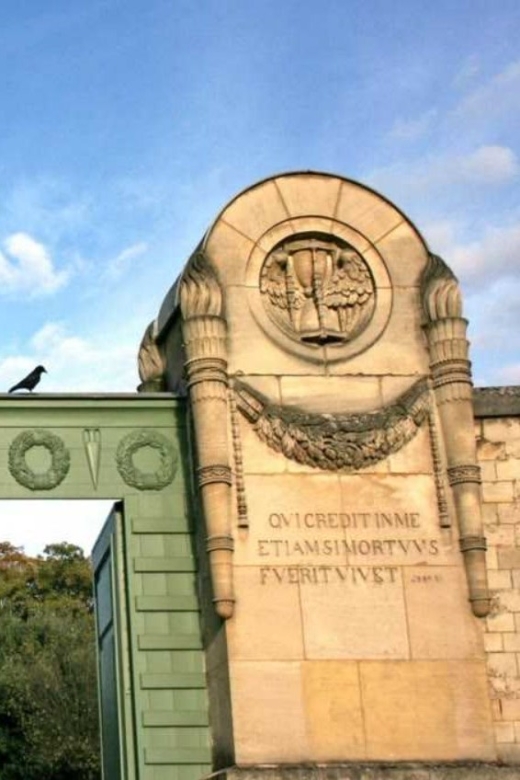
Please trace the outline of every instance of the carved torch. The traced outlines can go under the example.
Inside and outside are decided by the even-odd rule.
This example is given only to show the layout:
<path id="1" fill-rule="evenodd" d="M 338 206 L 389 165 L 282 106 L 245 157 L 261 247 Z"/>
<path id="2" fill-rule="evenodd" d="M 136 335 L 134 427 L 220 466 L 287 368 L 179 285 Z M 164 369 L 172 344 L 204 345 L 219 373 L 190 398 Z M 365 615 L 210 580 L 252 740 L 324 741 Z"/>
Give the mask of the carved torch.
<path id="1" fill-rule="evenodd" d="M 460 531 L 460 548 L 464 558 L 469 590 L 469 596 L 473 612 L 477 617 L 484 617 L 489 613 L 490 605 L 485 558 L 486 542 L 483 532 L 480 485 L 480 470 L 477 463 L 472 396 L 471 364 L 468 358 L 469 346 L 466 336 L 467 322 L 462 316 L 462 304 L 460 290 L 456 278 L 441 258 L 431 254 L 422 279 L 423 310 L 425 315 L 425 329 L 429 345 L 432 382 L 446 447 L 448 477 L 453 493 Z"/>
<path id="2" fill-rule="evenodd" d="M 200 252 L 192 258 L 181 279 L 179 295 L 182 318 L 182 332 L 186 357 L 185 369 L 193 417 L 198 461 L 197 476 L 207 533 L 206 548 L 208 554 L 214 595 L 215 610 L 224 620 L 232 616 L 234 602 L 232 568 L 233 543 L 230 518 L 232 473 L 229 461 L 228 430 L 228 385 L 226 340 L 227 330 L 226 322 L 222 315 L 223 303 L 222 292 L 215 271 Z"/>

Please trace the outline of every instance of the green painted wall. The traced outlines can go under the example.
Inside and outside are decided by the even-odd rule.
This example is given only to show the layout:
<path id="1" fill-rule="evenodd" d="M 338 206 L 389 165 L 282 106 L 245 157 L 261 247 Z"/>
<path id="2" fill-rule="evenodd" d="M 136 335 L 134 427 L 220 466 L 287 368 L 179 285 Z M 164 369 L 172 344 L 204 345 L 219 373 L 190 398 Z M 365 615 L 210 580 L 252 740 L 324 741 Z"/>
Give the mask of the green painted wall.
<path id="1" fill-rule="evenodd" d="M 128 395 L 114 396 L 13 396 L 0 398 L 0 498 L 25 499 L 68 499 L 111 498 L 124 502 L 116 559 L 115 578 L 119 604 L 116 613 L 120 660 L 118 675 L 128 680 L 119 679 L 121 716 L 127 745 L 123 762 L 125 780 L 194 780 L 210 772 L 212 767 L 208 720 L 208 707 L 193 538 L 194 524 L 188 499 L 189 461 L 187 452 L 184 403 L 168 395 Z M 125 462 L 142 483 L 165 481 L 174 473 L 173 479 L 161 487 L 128 485 L 117 459 L 123 440 L 127 442 Z M 40 489 L 42 480 L 55 481 L 55 471 L 63 473 L 68 452 L 69 467 L 61 482 L 51 489 Z M 92 462 L 97 448 L 99 467 L 97 486 L 92 478 L 87 445 L 89 441 Z M 20 484 L 11 472 L 13 463 L 20 479 L 33 481 L 33 488 Z"/>

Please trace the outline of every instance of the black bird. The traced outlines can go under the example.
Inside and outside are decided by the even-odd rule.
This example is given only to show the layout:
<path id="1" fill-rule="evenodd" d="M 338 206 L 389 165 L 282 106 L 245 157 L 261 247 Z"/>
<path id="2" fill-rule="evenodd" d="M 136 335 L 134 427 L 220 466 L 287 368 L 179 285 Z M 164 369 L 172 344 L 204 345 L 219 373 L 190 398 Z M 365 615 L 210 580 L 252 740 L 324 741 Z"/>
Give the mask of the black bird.
<path id="1" fill-rule="evenodd" d="M 23 379 L 8 390 L 8 393 L 11 393 L 17 390 L 22 389 L 26 389 L 32 391 L 37 385 L 40 381 L 42 373 L 47 373 L 45 369 L 41 364 L 32 371 Z"/>

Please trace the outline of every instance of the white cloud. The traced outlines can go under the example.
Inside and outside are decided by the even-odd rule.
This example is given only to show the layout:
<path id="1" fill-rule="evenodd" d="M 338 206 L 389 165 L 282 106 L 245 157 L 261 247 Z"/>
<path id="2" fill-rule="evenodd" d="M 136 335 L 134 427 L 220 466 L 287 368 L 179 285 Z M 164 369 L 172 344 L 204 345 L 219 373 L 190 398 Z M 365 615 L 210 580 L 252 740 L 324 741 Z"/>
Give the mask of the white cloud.
<path id="1" fill-rule="evenodd" d="M 79 231 L 93 221 L 91 196 L 79 195 L 77 190 L 64 181 L 51 176 L 41 176 L 34 178 L 17 180 L 11 190 L 6 193 L 3 205 L 3 216 L 7 225 L 24 225 L 28 232 L 56 241 L 66 236 L 76 236 Z"/>
<path id="2" fill-rule="evenodd" d="M 456 243 L 446 249 L 447 255 L 445 259 L 453 268 L 468 284 L 481 285 L 496 281 L 505 276 L 520 277 L 520 223 L 506 226 L 491 226 L 486 229 L 480 238 L 469 243 L 461 244 Z"/>
<path id="3" fill-rule="evenodd" d="M 482 145 L 466 155 L 439 155 L 426 157 L 413 163 L 405 163 L 377 170 L 367 177 L 370 184 L 380 191 L 395 195 L 401 193 L 408 199 L 411 195 L 415 196 L 426 193 L 432 193 L 449 186 L 476 186 L 485 187 L 502 185 L 509 182 L 518 175 L 520 168 L 516 154 L 508 147 L 496 145 Z"/>
<path id="4" fill-rule="evenodd" d="M 462 222 L 445 220 L 424 225 L 423 232 L 431 251 L 442 256 L 450 268 L 456 273 L 468 295 L 474 299 L 472 305 L 479 318 L 489 316 L 494 323 L 509 321 L 520 315 L 518 304 L 520 293 L 520 220 L 511 224 L 486 226 L 479 235 L 469 241 L 462 239 L 461 235 L 468 233 L 468 227 Z"/>
<path id="5" fill-rule="evenodd" d="M 48 322 L 34 334 L 31 339 L 30 344 L 35 352 L 41 354 L 45 353 L 52 355 L 53 359 L 65 362 L 72 359 L 78 362 L 83 362 L 91 360 L 95 353 L 92 348 L 86 340 L 75 336 L 71 336 L 67 334 L 65 329 L 61 323 Z"/>
<path id="6" fill-rule="evenodd" d="M 38 297 L 52 294 L 67 283 L 69 278 L 69 271 L 58 271 L 55 267 L 46 247 L 24 232 L 19 232 L 10 235 L 4 240 L 3 245 L 4 252 L 0 252 L 0 292 L 5 295 L 13 295 L 20 294 L 31 297 Z"/>
<path id="7" fill-rule="evenodd" d="M 88 338 L 69 333 L 62 323 L 48 322 L 33 335 L 28 344 L 27 353 L 23 355 L 9 356 L 0 361 L 0 375 L 4 390 L 19 380 L 38 364 L 43 364 L 47 370 L 38 388 L 38 392 L 134 392 L 138 383 L 137 368 L 137 355 L 140 337 L 131 332 L 117 332 L 97 333 Z"/>
<path id="8" fill-rule="evenodd" d="M 510 179 L 519 173 L 519 165 L 516 155 L 510 148 L 496 145 L 482 146 L 466 157 L 455 158 L 452 163 L 455 167 L 454 173 L 461 179 L 471 182 L 482 183 L 499 183 Z"/>
<path id="9" fill-rule="evenodd" d="M 432 251 L 441 255 L 460 280 L 464 298 L 464 313 L 470 323 L 471 358 L 474 362 L 476 385 L 495 385 L 520 383 L 520 364 L 517 359 L 518 349 L 515 337 L 520 328 L 520 220 L 506 225 L 491 224 L 477 233 L 474 224 L 454 219 L 430 223 L 422 226 L 424 234 Z M 464 238 L 473 232 L 474 238 Z"/>
<path id="10" fill-rule="evenodd" d="M 415 119 L 403 120 L 405 119 L 397 119 L 390 132 L 391 137 L 398 140 L 411 141 L 415 140 L 425 135 L 430 128 L 434 119 L 437 115 L 437 109 L 430 109 L 419 117 Z"/>
<path id="11" fill-rule="evenodd" d="M 463 99 L 454 111 L 455 117 L 480 121 L 503 114 L 509 115 L 515 108 L 520 107 L 520 60 L 511 63 L 501 72 L 497 74 L 483 84 L 476 88 Z"/>
<path id="12" fill-rule="evenodd" d="M 451 252 L 457 241 L 457 236 L 463 229 L 463 224 L 448 218 L 429 222 L 425 221 L 420 225 L 420 230 L 432 252 L 441 256 L 446 259 Z"/>
<path id="13" fill-rule="evenodd" d="M 148 251 L 148 244 L 145 242 L 139 242 L 128 247 L 123 250 L 107 264 L 104 273 L 104 277 L 108 280 L 114 280 L 120 278 L 129 268 L 134 259 L 144 254 Z"/>
<path id="14" fill-rule="evenodd" d="M 458 89 L 463 89 L 467 87 L 471 81 L 473 81 L 480 71 L 480 65 L 479 58 L 475 55 L 470 55 L 463 63 L 453 80 L 453 86 Z"/>
<path id="15" fill-rule="evenodd" d="M 511 385 L 520 385 L 520 361 L 515 363 L 508 364 L 498 371 L 498 377 L 500 384 Z"/>

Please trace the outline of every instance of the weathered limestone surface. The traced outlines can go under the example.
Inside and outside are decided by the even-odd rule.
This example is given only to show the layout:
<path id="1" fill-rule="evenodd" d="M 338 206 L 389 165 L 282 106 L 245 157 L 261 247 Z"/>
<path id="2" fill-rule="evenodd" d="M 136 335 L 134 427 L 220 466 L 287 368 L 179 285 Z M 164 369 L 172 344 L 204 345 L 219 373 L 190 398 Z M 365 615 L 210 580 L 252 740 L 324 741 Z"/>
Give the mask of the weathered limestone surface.
<path id="1" fill-rule="evenodd" d="M 430 253 L 417 230 L 397 208 L 370 189 L 335 176 L 306 173 L 274 177 L 249 189 L 226 206 L 204 238 L 159 313 L 156 339 L 170 390 L 188 394 L 192 412 L 197 491 L 202 520 L 200 556 L 205 560 L 219 622 L 206 599 L 206 647 L 210 684 L 214 714 L 227 702 L 225 724 L 214 724 L 216 767 L 232 754 L 237 765 L 360 762 L 489 762 L 514 759 L 511 750 L 497 754 L 497 744 L 506 744 L 493 726 L 484 643 L 486 614 L 493 621 L 487 578 L 480 470 L 477 463 L 468 344 L 458 282 L 444 262 Z M 336 777 L 456 777 L 434 769 L 353 767 L 349 763 Z M 517 485 L 503 464 L 500 479 L 483 472 L 485 501 L 497 504 L 513 501 Z"/>
<path id="2" fill-rule="evenodd" d="M 479 459 L 483 476 L 484 514 L 485 530 L 488 542 L 487 564 L 492 598 L 491 612 L 486 621 L 484 640 L 487 653 L 487 664 L 498 755 L 505 761 L 520 762 L 520 409 L 518 388 L 486 389 L 476 395 L 476 429 Z"/>

